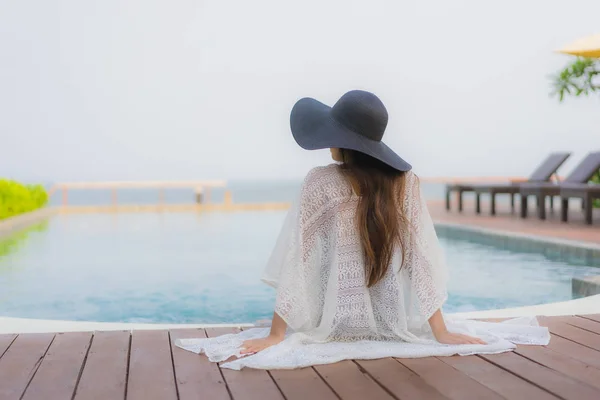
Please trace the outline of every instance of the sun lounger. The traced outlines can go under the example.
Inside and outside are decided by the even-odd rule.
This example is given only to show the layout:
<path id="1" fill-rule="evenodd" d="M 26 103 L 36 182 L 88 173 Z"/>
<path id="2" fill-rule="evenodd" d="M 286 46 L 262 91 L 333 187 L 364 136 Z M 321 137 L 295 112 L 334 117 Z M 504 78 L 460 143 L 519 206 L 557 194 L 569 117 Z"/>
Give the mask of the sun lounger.
<path id="1" fill-rule="evenodd" d="M 563 184 L 560 189 L 561 205 L 561 219 L 563 222 L 567 222 L 568 218 L 569 198 L 578 198 L 583 201 L 585 222 L 588 224 L 592 224 L 593 203 L 595 199 L 600 199 L 600 184 Z"/>
<path id="2" fill-rule="evenodd" d="M 491 213 L 493 216 L 496 212 L 496 194 L 511 194 L 511 207 L 514 212 L 514 195 L 519 193 L 519 186 L 521 182 L 512 182 L 507 184 L 448 184 L 446 187 L 446 209 L 450 211 L 450 198 L 452 192 L 457 192 L 458 196 L 458 210 L 462 212 L 463 206 L 463 193 L 468 192 L 474 192 L 476 195 L 476 212 L 480 214 L 480 198 L 481 194 L 488 193 L 491 197 Z M 551 178 L 570 155 L 568 152 L 557 152 L 549 155 L 530 176 L 527 182 L 548 182 Z"/>
<path id="3" fill-rule="evenodd" d="M 600 168 L 600 152 L 595 152 L 587 155 L 563 182 L 557 184 L 549 183 L 527 183 L 521 184 L 519 193 L 521 197 L 521 218 L 527 218 L 527 201 L 529 196 L 536 196 L 536 201 L 538 212 L 538 217 L 545 220 L 546 214 L 545 205 L 546 197 L 561 196 L 561 189 L 565 188 L 565 196 L 568 196 L 570 188 L 579 193 L 584 189 L 582 185 L 587 183 L 591 178 Z M 595 189 L 589 193 L 595 193 Z M 584 207 L 588 206 L 584 203 Z"/>

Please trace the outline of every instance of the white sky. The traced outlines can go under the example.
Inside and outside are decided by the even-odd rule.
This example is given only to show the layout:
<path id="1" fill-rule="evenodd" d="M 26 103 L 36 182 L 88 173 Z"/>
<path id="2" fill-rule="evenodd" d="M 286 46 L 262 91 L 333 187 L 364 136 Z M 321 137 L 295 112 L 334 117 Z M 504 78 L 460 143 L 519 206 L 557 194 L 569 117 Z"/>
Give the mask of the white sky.
<path id="1" fill-rule="evenodd" d="M 514 0 L 496 1 L 466 0 L 307 0 L 290 2 L 282 0 L 226 1 L 158 0 L 0 0 L 0 176 L 31 180 L 172 179 L 216 178 L 241 179 L 299 178 L 313 165 L 328 163 L 328 151 L 306 152 L 296 146 L 289 131 L 289 110 L 298 97 L 312 96 L 332 105 L 346 90 L 364 89 L 376 92 L 389 109 L 390 121 L 384 140 L 425 176 L 527 175 L 550 150 L 571 150 L 575 154 L 562 172 L 566 172 L 589 151 L 600 149 L 600 98 L 572 99 L 563 104 L 550 97 L 549 77 L 571 59 L 552 52 L 573 40 L 599 31 L 600 0 Z"/>

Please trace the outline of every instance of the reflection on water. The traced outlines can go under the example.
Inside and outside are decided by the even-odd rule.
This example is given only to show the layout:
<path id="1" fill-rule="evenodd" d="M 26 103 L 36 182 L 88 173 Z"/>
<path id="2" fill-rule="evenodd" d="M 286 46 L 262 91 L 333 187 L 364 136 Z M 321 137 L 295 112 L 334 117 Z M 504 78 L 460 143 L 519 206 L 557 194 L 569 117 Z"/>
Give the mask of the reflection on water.
<path id="1" fill-rule="evenodd" d="M 7 257 L 20 249 L 24 245 L 28 238 L 32 233 L 38 233 L 47 230 L 48 226 L 48 221 L 44 219 L 44 221 L 12 234 L 6 237 L 0 239 L 0 260 L 5 257 Z M 4 263 L 0 263 L 0 268 L 9 265 Z"/>

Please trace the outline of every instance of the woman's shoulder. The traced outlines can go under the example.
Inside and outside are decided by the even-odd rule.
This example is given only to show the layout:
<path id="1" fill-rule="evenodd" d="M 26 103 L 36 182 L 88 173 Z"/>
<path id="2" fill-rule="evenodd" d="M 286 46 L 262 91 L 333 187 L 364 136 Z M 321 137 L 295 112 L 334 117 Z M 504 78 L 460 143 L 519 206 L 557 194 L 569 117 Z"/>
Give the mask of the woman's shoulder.
<path id="1" fill-rule="evenodd" d="M 422 197 L 420 182 L 419 178 L 412 170 L 405 173 L 405 178 L 403 194 L 404 203 L 404 207 L 417 207 L 421 203 Z"/>
<path id="2" fill-rule="evenodd" d="M 418 176 L 411 170 L 410 170 L 405 173 L 405 179 L 408 185 L 419 185 L 420 182 Z"/>
<path id="3" fill-rule="evenodd" d="M 324 180 L 337 180 L 344 179 L 339 165 L 334 163 L 324 166 L 318 166 L 313 168 L 309 171 L 304 179 L 304 185 Z"/>
<path id="4" fill-rule="evenodd" d="M 310 170 L 304 179 L 302 187 L 302 197 L 317 197 L 330 200 L 335 198 L 348 196 L 352 194 L 351 189 L 338 164 L 331 164 L 326 166 L 319 166 Z"/>

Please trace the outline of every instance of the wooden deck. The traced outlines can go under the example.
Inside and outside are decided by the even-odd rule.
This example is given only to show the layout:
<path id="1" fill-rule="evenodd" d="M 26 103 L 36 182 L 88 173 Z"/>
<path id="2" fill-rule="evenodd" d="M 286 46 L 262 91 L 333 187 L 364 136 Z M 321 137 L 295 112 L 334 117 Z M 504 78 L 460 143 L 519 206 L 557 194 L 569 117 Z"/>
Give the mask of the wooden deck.
<path id="1" fill-rule="evenodd" d="M 482 202 L 482 212 L 479 216 L 475 212 L 475 204 L 471 201 L 465 201 L 463 212 L 458 212 L 454 202 L 451 211 L 446 211 L 443 201 L 430 201 L 428 206 L 433 219 L 437 222 L 445 222 L 490 229 L 548 237 L 553 238 L 587 242 L 600 244 L 600 209 L 594 209 L 593 225 L 586 225 L 582 210 L 571 210 L 568 222 L 561 222 L 559 206 L 555 204 L 555 209 L 552 213 L 548 210 L 546 220 L 539 220 L 536 215 L 535 208 L 531 209 L 530 215 L 525 219 L 520 218 L 518 203 L 514 213 L 510 212 L 510 207 L 506 204 L 498 204 L 497 209 L 497 215 L 493 216 L 489 214 L 489 204 Z"/>
<path id="2" fill-rule="evenodd" d="M 0 335 L 0 400 L 25 399 L 126 399 L 133 400 L 208 399 L 212 400 L 227 399 L 311 399 L 457 399 L 555 399 L 600 400 L 600 315 L 582 317 L 563 317 L 541 318 L 542 325 L 548 326 L 552 333 L 551 343 L 546 347 L 521 346 L 514 352 L 489 356 L 449 357 L 414 359 L 386 359 L 363 361 L 349 361 L 292 371 L 228 370 L 220 368 L 205 358 L 175 347 L 173 341 L 177 338 L 213 336 L 236 330 L 226 329 L 116 332 Z"/>

